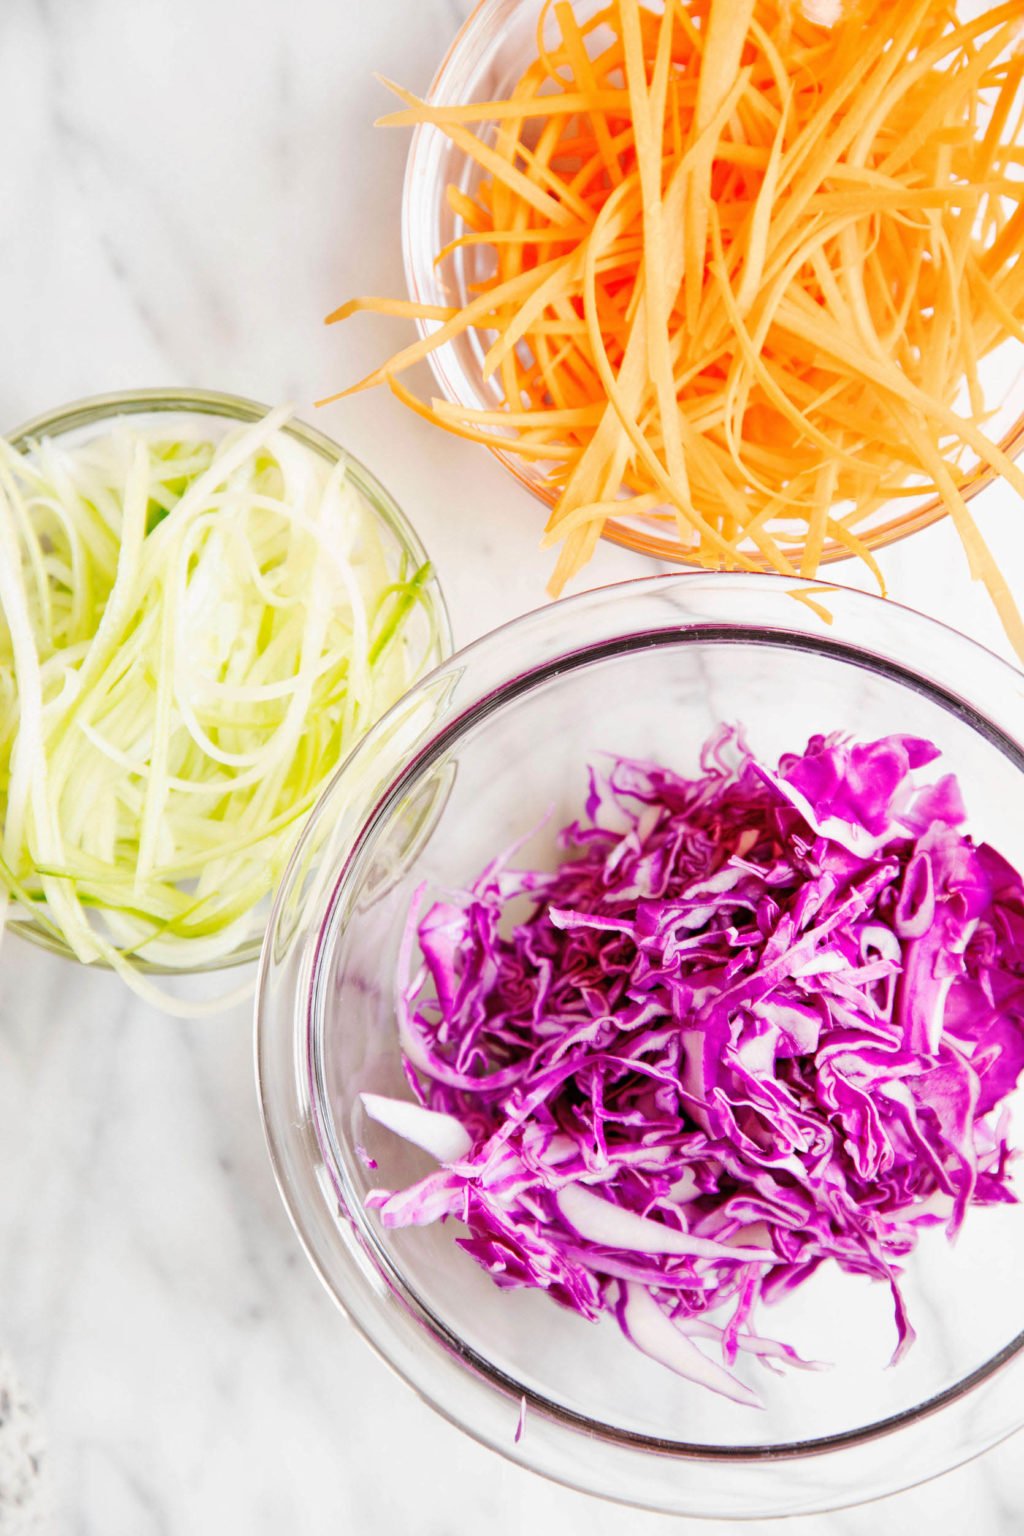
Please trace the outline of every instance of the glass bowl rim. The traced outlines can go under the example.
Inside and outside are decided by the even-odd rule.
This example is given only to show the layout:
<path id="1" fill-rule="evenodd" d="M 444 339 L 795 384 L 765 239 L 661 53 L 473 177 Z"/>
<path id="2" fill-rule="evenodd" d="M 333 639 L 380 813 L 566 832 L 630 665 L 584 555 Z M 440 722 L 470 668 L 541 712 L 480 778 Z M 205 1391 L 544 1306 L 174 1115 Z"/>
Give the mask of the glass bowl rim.
<path id="1" fill-rule="evenodd" d="M 433 254 L 423 252 L 412 212 L 416 187 L 429 177 L 419 163 L 426 158 L 433 135 L 441 132 L 428 122 L 414 127 L 409 146 L 403 183 L 401 219 L 403 263 L 408 293 L 413 302 L 438 305 L 448 302 L 438 287 Z M 489 37 L 504 16 L 537 0 L 478 0 L 447 49 L 423 99 L 431 105 L 448 104 L 446 93 L 480 40 Z M 926 499 L 917 504 L 913 495 L 891 497 L 882 520 L 857 535 L 869 552 L 881 550 L 929 527 L 950 514 L 943 497 L 923 486 L 918 494 Z M 720 567 L 688 557 L 674 541 L 609 518 L 605 522 L 600 537 L 609 543 L 684 569 L 713 571 Z M 487 450 L 542 506 L 554 507 L 558 493 L 513 450 L 487 445 Z M 448 344 L 429 352 L 427 361 L 445 400 L 459 407 L 480 404 L 458 389 L 458 370 L 448 365 Z M 957 484 L 966 503 L 1003 478 L 997 468 L 979 460 Z M 1020 411 L 996 444 L 1005 457 L 1015 459 L 1024 452 L 1024 377 L 1016 385 L 1022 397 Z M 847 547 L 829 538 L 820 551 L 818 568 L 856 558 Z M 757 548 L 742 551 L 759 572 L 770 574 L 774 570 Z M 418 337 L 425 339 L 441 322 L 416 319 Z M 902 500 L 916 503 L 903 515 L 897 511 Z"/>
<path id="2" fill-rule="evenodd" d="M 302 1039 L 296 1023 L 294 1045 L 297 1064 L 301 1050 L 315 1140 L 341 1214 L 375 1271 L 435 1350 L 440 1349 L 489 1388 L 513 1400 L 525 1398 L 528 1409 L 547 1421 L 621 1451 L 643 1452 L 678 1461 L 742 1465 L 799 1462 L 879 1441 L 962 1401 L 1024 1356 L 1024 1327 L 981 1365 L 923 1401 L 865 1425 L 814 1438 L 737 1446 L 714 1446 L 621 1429 L 561 1405 L 515 1379 L 462 1340 L 433 1311 L 390 1258 L 358 1201 L 353 1200 L 322 1087 L 322 1056 L 317 1054 L 318 995 L 325 973 L 323 957 L 339 934 L 335 913 L 350 872 L 392 806 L 440 751 L 508 700 L 523 696 L 531 678 L 559 671 L 559 658 L 553 655 L 541 664 L 513 674 L 499 687 L 477 697 L 431 727 L 430 739 L 398 768 L 362 808 L 363 820 L 318 908 L 315 950 L 302 1009 Z M 1003 657 L 942 621 L 860 589 L 757 572 L 722 573 L 688 570 L 626 580 L 578 594 L 518 616 L 460 649 L 412 689 L 404 702 L 448 673 L 459 676 L 474 658 L 495 652 L 524 626 L 543 626 L 547 615 L 688 585 L 817 590 L 824 600 L 837 593 L 870 611 L 883 606 L 904 616 L 923 633 L 939 632 L 965 654 L 977 657 L 1024 688 L 1024 674 Z M 260 963 L 255 1006 L 255 1061 L 261 1114 L 273 1171 L 293 1227 L 325 1288 L 376 1351 L 438 1410 L 472 1435 L 474 1429 L 404 1373 L 365 1321 L 353 1315 L 345 1293 L 320 1258 L 296 1208 L 269 1106 L 262 1047 L 273 942 L 285 898 L 319 810 L 326 808 L 357 753 L 371 750 L 373 733 L 388 730 L 390 711 L 374 726 L 327 787 L 298 844 L 277 892 Z M 861 644 L 824 640 L 797 611 L 789 629 L 746 625 L 744 639 L 759 629 L 764 643 L 784 650 L 795 645 L 914 685 L 928 697 L 956 708 L 972 729 L 1003 751 L 1024 773 L 1024 718 L 1018 740 L 950 688 Z M 623 631 L 623 649 L 642 649 L 645 633 Z M 687 630 L 707 630 L 693 622 L 678 624 L 673 634 L 684 644 Z M 574 654 L 600 661 L 597 645 Z"/>
<path id="3" fill-rule="evenodd" d="M 22 454 L 39 440 L 113 422 L 120 417 L 177 413 L 243 423 L 260 421 L 272 407 L 250 397 L 200 388 L 156 386 L 107 392 L 82 397 L 30 417 L 5 435 L 13 448 Z M 327 434 L 294 416 L 281 426 L 282 432 L 331 463 L 343 463 L 375 516 L 392 535 L 400 552 L 411 557 L 417 567 L 431 562 L 416 530 L 387 488 L 361 460 Z M 191 966 L 187 970 L 138 958 L 132 962 L 143 974 L 163 976 L 201 975 L 229 970 L 258 960 L 264 935 L 256 932 L 225 957 Z M 68 945 L 13 904 L 6 925 L 14 935 L 61 958 L 78 964 L 77 957 Z M 434 665 L 443 665 L 454 649 L 450 616 L 437 572 L 433 570 L 427 591 L 436 632 Z M 110 970 L 107 961 L 91 962 L 95 969 Z"/>

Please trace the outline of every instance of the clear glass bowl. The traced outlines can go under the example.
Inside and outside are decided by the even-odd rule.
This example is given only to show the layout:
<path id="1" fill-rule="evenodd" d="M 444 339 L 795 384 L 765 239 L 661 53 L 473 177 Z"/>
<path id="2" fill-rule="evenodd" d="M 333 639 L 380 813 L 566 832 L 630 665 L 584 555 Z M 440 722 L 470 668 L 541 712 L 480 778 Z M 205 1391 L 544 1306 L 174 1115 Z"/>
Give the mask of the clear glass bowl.
<path id="1" fill-rule="evenodd" d="M 237 424 L 259 421 L 271 407 L 242 397 L 202 390 L 145 389 L 90 397 L 29 420 L 8 436 L 16 450 L 27 453 L 42 438 L 60 439 L 66 446 L 80 444 L 110 429 L 117 420 L 130 416 L 141 425 L 201 425 L 214 441 Z M 287 435 L 332 465 L 344 461 L 348 476 L 375 515 L 384 544 L 393 557 L 395 571 L 405 557 L 415 569 L 428 559 L 416 532 L 390 495 L 370 471 L 336 442 L 301 421 L 293 420 L 283 428 Z M 424 655 L 420 675 L 443 660 L 452 649 L 449 615 L 435 575 L 424 589 L 424 602 L 413 617 L 407 640 L 413 655 Z M 194 965 L 195 973 L 253 962 L 260 953 L 270 901 L 253 913 L 252 934 L 227 957 Z M 6 926 L 14 933 L 66 958 L 75 958 L 72 950 L 46 928 L 33 921 L 21 908 L 12 907 Z M 172 969 L 139 955 L 134 962 L 139 971 L 167 975 Z"/>
<path id="2" fill-rule="evenodd" d="M 432 125 L 420 125 L 412 135 L 403 191 L 403 253 L 409 296 L 419 304 L 462 307 L 472 285 L 490 277 L 494 262 L 487 246 L 464 247 L 437 266 L 434 258 L 461 230 L 445 196 L 450 183 L 469 193 L 480 177 L 479 167 Z M 454 39 L 429 89 L 427 100 L 438 106 L 504 99 L 536 53 L 536 25 L 545 0 L 480 0 Z M 1024 347 L 1011 339 L 982 361 L 978 374 L 991 414 L 986 430 L 1007 456 L 1014 457 L 1024 448 Z M 476 332 L 471 331 L 431 352 L 429 361 L 443 397 L 455 404 L 494 411 L 504 404 L 498 380 L 482 378 L 483 347 Z M 892 499 L 855 529 L 868 548 L 879 549 L 946 516 L 947 507 L 931 488 Z M 689 566 L 695 563 L 673 531 L 672 521 L 629 514 L 626 498 L 621 516 L 605 523 L 604 538 L 662 561 Z M 494 450 L 501 463 L 539 500 L 551 507 L 558 496 L 542 465 L 516 456 L 511 432 L 509 450 Z M 968 501 L 998 476 L 988 465 L 974 460 L 961 465 L 961 489 Z M 848 548 L 827 540 L 820 557 L 822 564 L 851 557 Z M 604 7 L 607 0 L 575 0 L 575 12 L 582 22 Z M 475 123 L 472 130 L 485 139 L 494 137 L 494 124 Z M 420 321 L 417 329 L 425 336 L 438 328 L 440 321 Z M 960 10 L 974 14 L 978 0 L 961 0 Z M 752 542 L 745 553 L 759 565 L 763 559 Z"/>
<path id="3" fill-rule="evenodd" d="M 745 1410 L 690 1385 L 636 1353 L 610 1320 L 590 1325 L 535 1291 L 500 1292 L 455 1241 L 456 1225 L 386 1232 L 363 1204 L 370 1187 L 402 1188 L 432 1163 L 364 1116 L 358 1094 L 367 1090 L 407 1097 L 394 1025 L 399 942 L 414 889 L 457 889 L 552 807 L 556 827 L 580 811 L 587 765 L 601 752 L 632 754 L 694 770 L 700 745 L 720 721 L 742 721 L 754 751 L 771 760 L 819 731 L 842 729 L 867 738 L 898 730 L 933 738 L 963 785 L 975 832 L 1024 867 L 1024 676 L 968 639 L 920 615 L 849 589 L 816 588 L 830 626 L 792 598 L 783 578 L 699 574 L 656 577 L 597 590 L 525 616 L 464 650 L 414 688 L 355 751 L 315 810 L 277 897 L 260 966 L 256 1040 L 259 1089 L 274 1172 L 300 1238 L 329 1292 L 391 1366 L 453 1423 L 519 1463 L 583 1490 L 667 1512 L 735 1518 L 803 1513 L 859 1502 L 930 1477 L 984 1450 L 1024 1422 L 1024 1312 L 1019 1281 L 1024 1263 L 1024 1206 L 972 1211 L 956 1247 L 927 1232 L 907 1266 L 905 1293 L 920 1336 L 901 1365 L 885 1369 L 895 1338 L 887 1288 L 823 1267 L 811 1282 L 770 1311 L 771 1332 L 834 1368 L 777 1379 L 755 1374 L 768 1411 Z M 543 859 L 549 847 L 538 833 L 522 857 Z M 520 1401 L 526 1399 L 525 1433 L 513 1441 Z M 1024 1103 L 1016 1103 L 1018 1134 L 1024 1141 Z M 368 1172 L 360 1148 L 379 1165 Z"/>

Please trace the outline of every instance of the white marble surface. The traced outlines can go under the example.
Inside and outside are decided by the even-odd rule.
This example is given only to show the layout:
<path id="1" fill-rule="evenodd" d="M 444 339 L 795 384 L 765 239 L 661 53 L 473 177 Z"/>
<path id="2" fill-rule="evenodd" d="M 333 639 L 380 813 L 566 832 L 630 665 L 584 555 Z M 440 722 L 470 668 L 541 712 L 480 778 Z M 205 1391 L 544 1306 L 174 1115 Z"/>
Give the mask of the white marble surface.
<path id="1" fill-rule="evenodd" d="M 452 1536 L 538 1532 L 695 1536 L 714 1527 L 622 1512 L 536 1480 L 459 1436 L 400 1385 L 336 1315 L 298 1249 L 272 1183 L 255 1106 L 248 1010 L 196 1026 L 165 1020 L 131 999 L 107 976 L 82 972 L 10 940 L 0 960 L 0 1338 L 44 1415 L 60 1515 L 53 1528 L 83 1536 Z M 401 290 L 398 220 L 404 137 L 370 126 L 386 101 L 373 70 L 423 87 L 466 8 L 465 0 L 3 0 L 0 4 L 0 424 L 7 429 L 34 412 L 97 390 L 184 383 L 309 404 L 378 359 L 389 332 L 368 322 L 326 331 L 320 317 L 352 292 Z M 536 551 L 541 513 L 482 451 L 438 435 L 379 393 L 330 408 L 320 422 L 375 468 L 416 522 L 442 573 L 460 642 L 540 601 L 547 559 Z M 1014 1441 L 966 1469 L 879 1506 L 796 1523 L 796 1529 L 850 1536 L 928 1529 L 936 1535 L 1008 1536 L 1024 1527 L 1024 1455 Z M 948 618 L 999 648 L 999 633 L 947 527 L 884 559 L 894 596 Z M 986 529 L 1024 586 L 1020 509 L 998 491 L 982 510 Z M 604 547 L 588 575 L 595 584 L 649 570 L 638 558 Z"/>

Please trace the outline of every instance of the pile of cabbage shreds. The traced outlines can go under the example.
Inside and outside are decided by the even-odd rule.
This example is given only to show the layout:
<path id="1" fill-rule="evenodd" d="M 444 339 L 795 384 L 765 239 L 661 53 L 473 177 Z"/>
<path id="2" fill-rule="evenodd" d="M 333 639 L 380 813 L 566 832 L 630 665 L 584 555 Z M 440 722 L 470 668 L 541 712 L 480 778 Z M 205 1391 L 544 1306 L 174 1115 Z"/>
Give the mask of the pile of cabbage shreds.
<path id="1" fill-rule="evenodd" d="M 0 440 L 0 885 L 36 927 L 86 962 L 105 961 L 144 995 L 179 1013 L 208 1010 L 168 996 L 140 975 L 140 961 L 183 972 L 221 963 L 262 935 L 259 907 L 279 879 L 306 815 L 352 743 L 409 685 L 424 660 L 407 641 L 409 617 L 421 604 L 429 571 L 404 569 L 371 507 L 346 471 L 283 430 L 290 412 L 284 407 L 215 441 L 203 423 L 136 427 L 128 419 L 76 446 L 45 438 L 24 454 Z"/>
<path id="2" fill-rule="evenodd" d="M 1024 496 L 1024 474 L 984 431 L 987 405 L 978 365 L 1007 338 L 1024 339 L 1024 54 L 1020 0 L 958 22 L 954 6 L 930 0 L 860 0 L 803 6 L 783 0 L 671 0 L 660 14 L 626 0 L 593 11 L 546 3 L 537 28 L 537 56 L 505 100 L 431 106 L 394 87 L 408 106 L 384 122 L 434 125 L 480 167 L 472 194 L 451 186 L 447 195 L 463 231 L 437 259 L 492 264 L 460 309 L 370 298 L 344 304 L 331 321 L 363 309 L 418 318 L 429 332 L 354 388 L 387 381 L 400 398 L 441 426 L 533 463 L 552 509 L 547 539 L 563 544 L 550 588 L 556 594 L 589 558 L 608 518 L 644 519 L 689 562 L 720 569 L 768 567 L 790 576 L 813 577 L 826 547 L 867 559 L 874 514 L 892 498 L 938 493 L 954 519 L 975 577 L 984 580 L 1016 649 L 1024 656 L 1024 624 L 962 495 L 970 465 L 1001 473 Z M 395 375 L 470 329 L 480 336 L 484 373 L 499 385 L 500 409 L 416 401 Z"/>
<path id="3" fill-rule="evenodd" d="M 407 1191 L 369 1196 L 387 1227 L 459 1218 L 470 1230 L 459 1242 L 504 1287 L 538 1287 L 590 1320 L 610 1311 L 635 1345 L 676 1372 L 746 1405 L 759 1398 L 728 1369 L 744 1351 L 771 1367 L 809 1364 L 757 1329 L 756 1308 L 801 1286 L 824 1261 L 889 1284 L 896 1304 L 897 1359 L 914 1337 L 899 1290 L 900 1270 L 922 1227 L 942 1223 L 954 1238 L 970 1206 L 1013 1201 L 1005 1101 L 1024 1067 L 1024 883 L 999 853 L 965 835 L 962 797 L 952 775 L 921 786 L 912 773 L 939 756 L 928 742 L 896 735 L 869 744 L 821 736 L 771 771 L 751 757 L 736 732 L 724 729 L 704 750 L 701 774 L 690 781 L 656 764 L 617 759 L 604 777 L 592 772 L 585 817 L 559 834 L 565 858 L 550 874 L 513 869 L 514 850 L 490 863 L 466 894 L 412 912 L 400 968 L 399 1035 L 415 1104 L 364 1094 L 368 1114 L 434 1154 L 443 1165 Z"/>

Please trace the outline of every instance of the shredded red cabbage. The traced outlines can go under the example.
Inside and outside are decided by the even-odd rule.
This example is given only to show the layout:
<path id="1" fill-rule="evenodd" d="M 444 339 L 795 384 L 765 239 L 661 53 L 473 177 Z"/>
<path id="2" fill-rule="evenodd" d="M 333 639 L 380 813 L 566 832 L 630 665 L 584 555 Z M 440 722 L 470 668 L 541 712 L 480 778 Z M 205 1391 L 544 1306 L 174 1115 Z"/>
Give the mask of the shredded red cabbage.
<path id="1" fill-rule="evenodd" d="M 616 759 L 604 775 L 592 770 L 584 817 L 559 834 L 565 860 L 553 873 L 515 871 L 508 852 L 489 864 L 467 893 L 411 913 L 401 966 L 407 978 L 417 942 L 422 962 L 398 1001 L 400 1040 L 416 1106 L 366 1095 L 367 1112 L 438 1157 L 440 1168 L 404 1192 L 374 1191 L 368 1199 L 386 1226 L 420 1225 L 453 1215 L 469 1229 L 458 1241 L 503 1287 L 540 1287 L 590 1320 L 610 1310 L 633 1343 L 678 1372 L 745 1404 L 760 1401 L 728 1368 L 743 1350 L 770 1366 L 809 1363 L 754 1328 L 754 1309 L 803 1283 L 825 1259 L 889 1283 L 895 1302 L 898 1358 L 913 1339 L 897 1280 L 921 1226 L 942 1222 L 953 1238 L 969 1206 L 1013 1201 L 1004 1101 L 1024 1067 L 1024 890 L 1020 875 L 992 848 L 965 835 L 963 799 L 951 775 L 919 787 L 912 776 L 940 755 L 931 743 L 900 735 L 869 743 L 819 736 L 772 772 L 753 759 L 736 730 L 725 727 L 703 750 L 701 776 L 688 780 L 655 763 Z"/>

